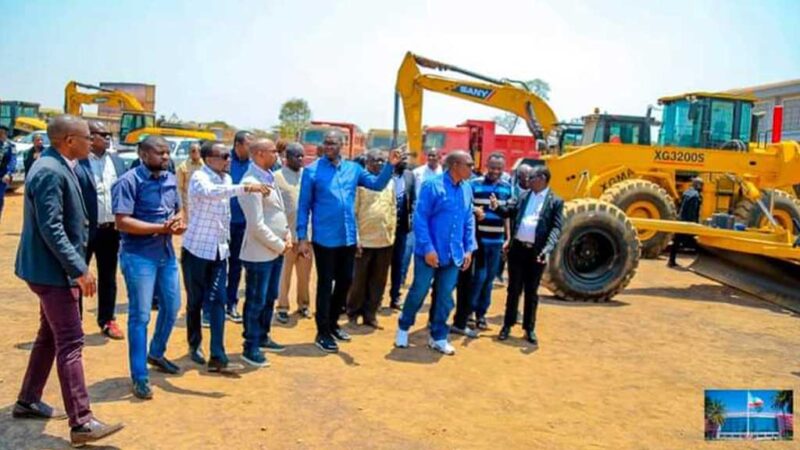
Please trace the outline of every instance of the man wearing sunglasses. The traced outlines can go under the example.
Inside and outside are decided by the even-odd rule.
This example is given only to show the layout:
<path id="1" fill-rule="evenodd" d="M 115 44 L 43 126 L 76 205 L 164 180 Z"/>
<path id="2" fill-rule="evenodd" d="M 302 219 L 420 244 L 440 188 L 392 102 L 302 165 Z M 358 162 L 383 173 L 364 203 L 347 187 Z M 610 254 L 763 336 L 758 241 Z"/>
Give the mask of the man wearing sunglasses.
<path id="1" fill-rule="evenodd" d="M 119 341 L 125 337 L 116 322 L 114 313 L 116 304 L 117 288 L 116 278 L 120 236 L 115 227 L 115 218 L 112 210 L 111 187 L 126 171 L 124 161 L 115 154 L 108 152 L 112 135 L 101 121 L 89 121 L 91 140 L 89 157 L 79 162 L 80 171 L 76 172 L 81 182 L 82 192 L 89 217 L 89 242 L 86 255 L 87 266 L 91 262 L 92 256 L 96 255 L 97 262 L 98 284 L 97 322 L 104 336 Z"/>

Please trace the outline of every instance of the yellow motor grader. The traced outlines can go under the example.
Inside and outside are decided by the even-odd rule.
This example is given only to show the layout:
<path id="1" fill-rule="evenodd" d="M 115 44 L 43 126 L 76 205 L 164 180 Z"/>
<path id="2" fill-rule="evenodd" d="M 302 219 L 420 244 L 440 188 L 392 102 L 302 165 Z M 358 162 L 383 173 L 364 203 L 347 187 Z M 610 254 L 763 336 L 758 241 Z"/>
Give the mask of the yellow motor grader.
<path id="1" fill-rule="evenodd" d="M 565 200 L 565 221 L 561 239 L 544 277 L 544 284 L 557 296 L 566 300 L 607 301 L 626 287 L 634 275 L 640 257 L 656 258 L 669 243 L 673 233 L 694 234 L 703 248 L 714 253 L 712 263 L 698 261 L 694 268 L 703 274 L 800 311 L 800 250 L 792 247 L 800 226 L 800 204 L 790 191 L 800 180 L 800 145 L 792 141 L 760 145 L 751 141 L 756 127 L 752 97 L 721 93 L 697 92 L 659 99 L 663 112 L 661 131 L 655 146 L 605 142 L 579 146 L 564 154 L 545 156 L 535 163 L 548 165 L 552 173 L 551 188 Z M 429 90 L 519 114 L 536 138 L 544 139 L 558 124 L 554 113 L 547 103 L 520 83 L 489 77 L 407 52 L 397 76 L 397 105 L 402 100 L 411 154 L 422 150 L 422 91 Z M 704 179 L 701 224 L 677 222 L 677 210 L 681 194 L 696 176 Z M 420 71 L 420 67 L 461 73 L 473 79 L 453 79 Z M 609 126 L 601 122 L 596 127 Z"/>

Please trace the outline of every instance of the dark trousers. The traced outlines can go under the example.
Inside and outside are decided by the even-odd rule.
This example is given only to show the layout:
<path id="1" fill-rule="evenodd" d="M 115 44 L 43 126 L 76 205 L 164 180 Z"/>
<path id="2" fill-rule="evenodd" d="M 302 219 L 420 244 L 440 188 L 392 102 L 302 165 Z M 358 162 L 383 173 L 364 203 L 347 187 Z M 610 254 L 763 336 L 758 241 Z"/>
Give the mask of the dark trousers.
<path id="1" fill-rule="evenodd" d="M 393 246 L 381 248 L 364 248 L 360 257 L 355 258 L 355 276 L 347 300 L 347 315 L 351 318 L 362 316 L 365 321 L 375 321 L 382 299 L 394 250 Z"/>
<path id="2" fill-rule="evenodd" d="M 527 331 L 534 331 L 538 306 L 538 296 L 537 292 L 545 266 L 535 261 L 542 250 L 537 247 L 532 248 L 523 246 L 519 241 L 513 240 L 508 255 L 508 270 L 509 274 L 506 307 L 504 321 L 504 326 L 510 328 L 516 323 L 517 319 L 519 298 L 524 289 L 524 301 L 523 328 Z"/>
<path id="3" fill-rule="evenodd" d="M 246 226 L 243 222 L 242 224 L 231 223 L 230 228 L 230 234 L 231 238 L 229 247 L 230 253 L 227 280 L 227 305 L 228 309 L 234 309 L 238 303 L 238 291 L 241 278 L 242 266 L 242 262 L 239 258 L 243 241 Z"/>
<path id="4" fill-rule="evenodd" d="M 84 343 L 84 338 L 79 311 L 79 299 L 80 293 L 78 288 L 56 287 L 28 283 L 30 288 L 40 299 L 40 324 L 37 336 L 34 342 L 18 400 L 29 403 L 39 402 L 55 358 L 62 396 L 71 427 L 79 426 L 89 421 L 92 417 L 88 392 L 86 387 L 82 362 L 82 350 Z"/>
<path id="5" fill-rule="evenodd" d="M 474 261 L 466 271 L 460 271 L 458 276 L 456 300 L 456 311 L 454 315 L 453 324 L 455 327 L 463 329 L 466 328 L 468 319 L 473 312 L 473 306 L 471 300 L 472 295 L 470 290 L 473 283 L 474 270 L 475 264 Z M 434 304 L 432 303 L 432 309 L 434 309 Z M 433 296 L 435 302 L 435 292 Z"/>
<path id="6" fill-rule="evenodd" d="M 674 234 L 672 245 L 670 250 L 669 261 L 669 265 L 676 265 L 676 260 L 677 254 L 680 248 L 689 248 L 696 249 L 696 241 L 694 235 L 682 234 Z"/>
<path id="7" fill-rule="evenodd" d="M 243 318 L 243 336 L 245 340 L 244 347 L 245 352 L 251 352 L 258 351 L 260 342 L 268 336 L 271 330 L 271 324 L 274 310 L 274 306 L 279 294 L 279 287 L 284 257 L 280 256 L 274 260 L 263 262 L 254 262 L 244 261 L 245 273 L 245 289 L 246 293 Z"/>
<path id="8" fill-rule="evenodd" d="M 181 262 L 184 284 L 187 293 L 186 312 L 187 341 L 191 349 L 198 349 L 202 342 L 201 312 L 205 309 L 209 310 L 210 320 L 210 352 L 211 358 L 222 361 L 226 361 L 226 353 L 224 347 L 225 303 L 226 297 L 225 288 L 227 263 L 224 259 L 209 260 L 198 257 L 184 248 L 181 255 Z"/>
<path id="9" fill-rule="evenodd" d="M 356 246 L 327 247 L 314 243 L 313 245 L 316 262 L 317 280 L 316 307 L 315 316 L 318 334 L 330 336 L 333 330 L 338 328 L 338 320 L 340 313 L 345 305 L 348 292 L 352 282 Z"/>
<path id="10" fill-rule="evenodd" d="M 400 289 L 404 281 L 403 276 L 403 263 L 406 247 L 408 232 L 399 231 L 396 232 L 394 244 L 392 248 L 391 273 L 390 301 L 393 303 L 399 303 L 401 295 L 400 293 Z"/>
<path id="11" fill-rule="evenodd" d="M 115 319 L 115 312 L 117 292 L 117 283 L 116 278 L 119 254 L 120 238 L 119 232 L 115 229 L 113 224 L 107 225 L 105 224 L 98 228 L 94 238 L 90 240 L 87 248 L 86 259 L 87 265 L 91 262 L 92 256 L 96 254 L 97 266 L 97 296 L 98 300 L 97 315 L 97 322 L 101 329 L 110 321 Z"/>
<path id="12" fill-rule="evenodd" d="M 0 182 L 0 217 L 2 217 L 3 210 L 4 206 L 4 202 L 7 186 L 6 184 L 1 181 Z"/>

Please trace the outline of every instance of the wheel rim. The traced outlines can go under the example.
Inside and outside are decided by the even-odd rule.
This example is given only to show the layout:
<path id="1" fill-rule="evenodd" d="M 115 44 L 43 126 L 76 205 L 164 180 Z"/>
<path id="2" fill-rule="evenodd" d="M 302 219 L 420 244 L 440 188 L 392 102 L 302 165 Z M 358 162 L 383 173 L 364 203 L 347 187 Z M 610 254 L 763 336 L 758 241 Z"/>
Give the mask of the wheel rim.
<path id="1" fill-rule="evenodd" d="M 607 281 L 615 276 L 612 269 L 619 255 L 619 248 L 616 241 L 610 233 L 603 229 L 594 228 L 590 229 L 587 228 L 578 232 L 572 240 L 566 250 L 565 261 L 566 270 L 569 275 L 579 280 L 583 283 L 602 286 Z"/>
<path id="2" fill-rule="evenodd" d="M 625 212 L 628 217 L 650 219 L 660 219 L 661 215 L 659 210 L 652 202 L 646 201 L 637 201 L 629 205 Z M 640 241 L 646 241 L 655 237 L 658 232 L 651 230 L 636 230 Z"/>
<path id="3" fill-rule="evenodd" d="M 790 231 L 794 234 L 796 234 L 798 230 L 794 230 L 794 226 L 791 213 L 788 211 L 775 209 L 773 212 L 773 216 L 778 224 L 785 229 Z M 762 214 L 762 216 L 759 222 L 759 227 L 767 227 L 769 224 L 769 220 L 766 214 Z"/>

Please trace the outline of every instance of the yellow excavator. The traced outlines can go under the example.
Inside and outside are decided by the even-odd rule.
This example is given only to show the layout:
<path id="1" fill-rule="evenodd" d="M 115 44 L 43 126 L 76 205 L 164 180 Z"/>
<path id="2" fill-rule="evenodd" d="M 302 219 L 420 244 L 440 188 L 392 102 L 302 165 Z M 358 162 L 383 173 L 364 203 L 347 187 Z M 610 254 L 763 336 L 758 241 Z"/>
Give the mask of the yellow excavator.
<path id="1" fill-rule="evenodd" d="M 11 131 L 13 136 L 21 135 L 30 133 L 34 131 L 43 130 L 47 129 L 47 123 L 39 117 L 39 112 L 40 104 L 31 102 L 2 100 L 0 103 L 0 125 L 8 127 Z"/>
<path id="2" fill-rule="evenodd" d="M 755 125 L 752 96 L 698 92 L 662 98 L 663 118 L 657 145 L 600 142 L 575 147 L 569 153 L 543 156 L 536 164 L 546 164 L 552 172 L 551 188 L 566 201 L 563 233 L 542 281 L 560 299 L 588 301 L 607 301 L 626 287 L 635 273 L 640 257 L 657 257 L 669 243 L 674 232 L 696 235 L 703 251 L 692 268 L 700 273 L 800 312 L 800 249 L 793 247 L 800 225 L 800 204 L 789 192 L 789 187 L 800 182 L 800 145 L 792 141 L 761 145 L 751 142 Z M 422 96 L 425 89 L 519 114 L 536 138 L 543 138 L 558 124 L 554 113 L 543 99 L 510 81 L 491 78 L 450 65 L 407 53 L 400 67 L 396 83 L 395 124 L 402 99 L 411 154 L 422 150 Z M 701 225 L 677 221 L 676 207 L 682 194 L 695 176 L 704 179 Z M 479 81 L 421 73 L 420 68 L 458 72 Z"/>
<path id="3" fill-rule="evenodd" d="M 64 109 L 67 114 L 80 115 L 82 106 L 86 104 L 105 104 L 119 108 L 123 111 L 120 120 L 119 142 L 124 145 L 136 145 L 140 140 L 149 135 L 169 136 L 190 138 L 202 140 L 216 140 L 216 135 L 210 131 L 187 128 L 167 127 L 158 126 L 154 113 L 146 110 L 135 96 L 123 91 L 104 88 L 99 86 L 70 81 L 65 88 L 65 102 Z M 78 88 L 91 90 L 91 92 L 82 91 Z"/>

